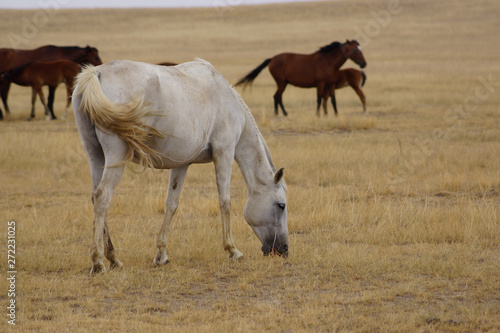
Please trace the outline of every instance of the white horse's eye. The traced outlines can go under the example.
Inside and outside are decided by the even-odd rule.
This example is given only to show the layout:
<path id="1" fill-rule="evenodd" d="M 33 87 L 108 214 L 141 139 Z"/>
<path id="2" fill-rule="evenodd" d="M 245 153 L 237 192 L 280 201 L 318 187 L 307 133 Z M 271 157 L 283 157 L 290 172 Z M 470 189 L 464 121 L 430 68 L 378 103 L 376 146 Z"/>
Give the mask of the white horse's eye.
<path id="1" fill-rule="evenodd" d="M 278 203 L 277 206 L 282 210 L 284 210 L 286 206 L 286 204 L 284 203 Z"/>

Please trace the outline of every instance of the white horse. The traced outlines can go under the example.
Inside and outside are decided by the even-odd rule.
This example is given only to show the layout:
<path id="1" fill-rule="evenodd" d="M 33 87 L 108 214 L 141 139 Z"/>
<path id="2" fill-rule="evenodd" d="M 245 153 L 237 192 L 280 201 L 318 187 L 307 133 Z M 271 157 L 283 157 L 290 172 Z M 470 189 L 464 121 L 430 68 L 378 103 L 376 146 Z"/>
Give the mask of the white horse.
<path id="1" fill-rule="evenodd" d="M 232 239 L 230 224 L 230 181 L 233 159 L 239 166 L 248 189 L 248 198 L 244 211 L 245 219 L 261 241 L 264 255 L 273 253 L 288 256 L 288 238 L 286 196 L 286 185 L 283 180 L 283 168 L 276 171 L 266 144 L 248 108 L 241 98 L 216 69 L 206 61 L 199 60 L 172 67 L 167 67 L 129 61 L 117 60 L 97 67 L 89 66 L 78 75 L 73 97 L 76 123 L 90 166 L 92 182 L 92 201 L 94 205 L 94 233 L 91 259 L 93 263 L 91 274 L 104 272 L 103 255 L 109 260 L 111 269 L 123 266 L 116 256 L 108 231 L 107 212 L 113 192 L 123 174 L 125 161 L 132 161 L 147 167 L 170 169 L 168 192 L 165 205 L 165 217 L 157 238 L 157 253 L 153 261 L 155 265 L 167 264 L 169 260 L 166 252 L 167 236 L 171 220 L 178 205 L 181 189 L 189 164 L 214 162 L 223 230 L 223 246 L 230 258 L 238 259 L 244 256 L 237 250 Z"/>

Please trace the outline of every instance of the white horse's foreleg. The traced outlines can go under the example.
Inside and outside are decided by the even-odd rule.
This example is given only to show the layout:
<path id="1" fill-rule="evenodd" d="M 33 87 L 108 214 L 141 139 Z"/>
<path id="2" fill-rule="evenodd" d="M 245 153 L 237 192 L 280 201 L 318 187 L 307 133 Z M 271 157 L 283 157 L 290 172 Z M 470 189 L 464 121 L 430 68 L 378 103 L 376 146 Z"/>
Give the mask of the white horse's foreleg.
<path id="1" fill-rule="evenodd" d="M 180 194 L 188 167 L 188 165 L 182 167 L 171 170 L 169 176 L 169 183 L 167 196 L 165 204 L 165 214 L 163 222 L 157 237 L 157 253 L 152 262 L 156 265 L 162 265 L 170 262 L 166 253 L 166 249 L 168 234 L 172 218 L 176 211 L 179 202 Z"/>
<path id="2" fill-rule="evenodd" d="M 117 267 L 121 267 L 122 265 L 114 254 L 114 250 L 109 235 L 106 218 L 112 195 L 115 188 L 121 179 L 124 169 L 124 165 L 117 166 L 105 168 L 100 182 L 96 190 L 93 191 L 92 198 L 94 205 L 94 233 L 91 258 L 94 263 L 90 274 L 96 274 L 105 272 L 105 268 L 102 259 L 104 255 L 111 261 L 111 268 Z"/>
<path id="3" fill-rule="evenodd" d="M 218 158 L 214 153 L 214 160 L 216 175 L 217 186 L 219 195 L 219 202 L 221 213 L 223 236 L 223 246 L 225 250 L 229 252 L 229 257 L 232 259 L 242 259 L 243 255 L 235 246 L 232 237 L 230 221 L 230 210 L 231 206 L 230 199 L 230 182 L 233 156 L 228 154 L 224 154 Z"/>

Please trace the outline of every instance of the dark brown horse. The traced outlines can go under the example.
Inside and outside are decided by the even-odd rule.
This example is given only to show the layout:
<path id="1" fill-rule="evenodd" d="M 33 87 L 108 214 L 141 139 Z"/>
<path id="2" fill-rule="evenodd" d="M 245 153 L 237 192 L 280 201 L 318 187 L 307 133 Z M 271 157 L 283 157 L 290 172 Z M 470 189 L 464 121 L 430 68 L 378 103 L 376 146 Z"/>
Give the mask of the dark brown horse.
<path id="1" fill-rule="evenodd" d="M 74 46 L 62 47 L 51 45 L 47 45 L 31 50 L 21 50 L 5 48 L 0 49 L 0 73 L 4 73 L 10 70 L 35 61 L 51 61 L 61 59 L 66 59 L 71 60 L 79 64 L 85 64 L 89 63 L 95 65 L 103 64 L 96 48 L 88 46 L 83 48 Z M 10 82 L 0 81 L 0 94 L 7 113 L 11 113 L 10 112 L 7 102 L 8 93 L 10 88 Z M 52 109 L 54 97 L 54 91 L 49 89 L 48 106 Z M 4 118 L 0 108 L 0 120 Z"/>
<path id="2" fill-rule="evenodd" d="M 42 90 L 42 86 L 48 85 L 50 90 L 54 91 L 61 82 L 65 82 L 67 93 L 67 104 L 63 118 L 65 118 L 71 102 L 71 98 L 74 80 L 80 69 L 78 64 L 70 60 L 63 59 L 47 62 L 38 61 L 23 65 L 2 75 L 3 80 L 23 86 L 28 86 L 32 87 L 32 105 L 31 114 L 29 120 L 35 117 L 34 109 L 37 93 L 41 101 L 44 106 L 47 119 L 56 119 L 54 112 L 47 104 Z"/>
<path id="3" fill-rule="evenodd" d="M 250 85 L 253 81 L 264 68 L 269 65 L 269 70 L 277 85 L 277 90 L 274 96 L 274 104 L 275 114 L 278 115 L 278 105 L 280 106 L 284 115 L 288 115 L 282 103 L 282 95 L 288 83 L 298 87 L 307 88 L 316 87 L 318 92 L 317 96 L 320 104 L 326 89 L 331 86 L 336 82 L 339 69 L 349 58 L 363 68 L 367 65 L 358 42 L 354 40 L 343 43 L 334 42 L 321 48 L 313 54 L 282 53 L 266 60 L 260 65 L 236 83 L 235 86 L 242 85 Z M 332 94 L 332 103 L 335 103 L 335 98 Z"/>
<path id="4" fill-rule="evenodd" d="M 362 71 L 352 68 L 348 68 L 339 71 L 336 83 L 325 90 L 323 96 L 323 104 L 324 114 L 327 115 L 327 101 L 330 95 L 334 95 L 334 90 L 343 88 L 348 86 L 352 87 L 359 97 L 362 103 L 363 107 L 363 112 L 366 112 L 366 99 L 361 87 L 363 87 L 366 81 L 366 74 Z M 317 114 L 319 117 L 319 110 L 321 102 L 321 98 L 318 98 L 317 110 Z M 332 101 L 334 108 L 336 115 L 337 113 L 337 109 L 336 104 Z"/>
<path id="5" fill-rule="evenodd" d="M 177 63 L 167 62 L 161 62 L 163 63 L 159 63 L 156 65 L 165 66 L 174 66 L 178 65 Z"/>

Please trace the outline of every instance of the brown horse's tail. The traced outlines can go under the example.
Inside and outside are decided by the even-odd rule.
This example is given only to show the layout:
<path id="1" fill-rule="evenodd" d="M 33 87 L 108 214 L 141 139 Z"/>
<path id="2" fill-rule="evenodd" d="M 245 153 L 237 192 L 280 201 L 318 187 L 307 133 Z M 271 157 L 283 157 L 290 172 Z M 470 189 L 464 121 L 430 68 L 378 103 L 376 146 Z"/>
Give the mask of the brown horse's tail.
<path id="1" fill-rule="evenodd" d="M 244 88 L 252 84 L 253 81 L 260 73 L 271 61 L 271 57 L 267 59 L 261 64 L 244 77 L 238 81 L 235 85 L 236 86 L 243 85 Z"/>
<path id="2" fill-rule="evenodd" d="M 360 71 L 362 76 L 361 88 L 362 87 L 363 87 L 366 81 L 367 77 L 364 71 Z"/>
<path id="3" fill-rule="evenodd" d="M 134 157 L 138 159 L 138 164 L 147 167 L 151 167 L 160 162 L 160 153 L 152 148 L 152 143 L 155 137 L 163 138 L 163 135 L 156 129 L 144 123 L 144 117 L 153 114 L 149 108 L 149 103 L 145 101 L 141 94 L 137 94 L 131 101 L 126 104 L 119 104 L 112 101 L 104 94 L 101 87 L 99 78 L 100 74 L 98 68 L 88 64 L 76 78 L 74 94 L 74 101 L 78 95 L 80 99 L 79 109 L 74 111 L 85 113 L 96 127 L 105 132 L 111 132 L 116 134 L 125 141 L 128 147 L 128 152 L 126 157 L 126 161 L 131 161 Z"/>

